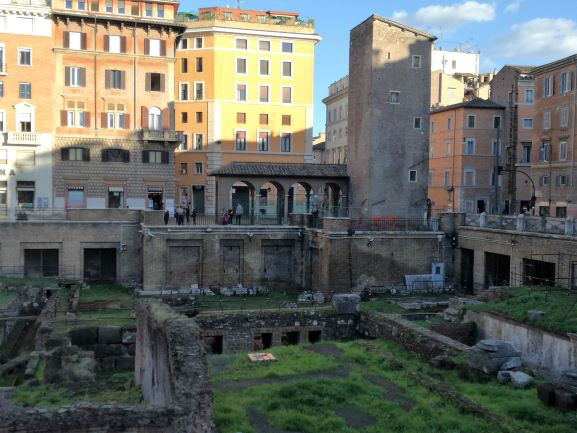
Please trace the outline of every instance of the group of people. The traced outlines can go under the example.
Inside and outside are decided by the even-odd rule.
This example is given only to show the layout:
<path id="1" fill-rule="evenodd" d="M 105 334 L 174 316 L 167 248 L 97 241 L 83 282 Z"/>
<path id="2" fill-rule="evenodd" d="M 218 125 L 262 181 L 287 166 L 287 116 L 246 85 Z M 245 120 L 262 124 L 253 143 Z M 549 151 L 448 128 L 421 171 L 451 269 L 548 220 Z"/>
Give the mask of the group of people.
<path id="1" fill-rule="evenodd" d="M 232 207 L 227 210 L 223 208 L 223 225 L 233 224 L 236 218 L 236 224 L 240 226 L 244 212 L 244 209 L 240 202 L 239 202 L 234 210 Z"/>
<path id="2" fill-rule="evenodd" d="M 196 224 L 197 209 L 191 208 L 190 202 L 184 206 L 179 206 L 175 208 L 174 213 L 175 220 L 177 225 L 184 225 L 186 220 L 186 224 L 190 224 L 191 217 L 192 219 L 192 223 Z M 164 216 L 164 224 L 168 225 L 170 218 L 170 214 L 168 210 L 166 210 Z"/>

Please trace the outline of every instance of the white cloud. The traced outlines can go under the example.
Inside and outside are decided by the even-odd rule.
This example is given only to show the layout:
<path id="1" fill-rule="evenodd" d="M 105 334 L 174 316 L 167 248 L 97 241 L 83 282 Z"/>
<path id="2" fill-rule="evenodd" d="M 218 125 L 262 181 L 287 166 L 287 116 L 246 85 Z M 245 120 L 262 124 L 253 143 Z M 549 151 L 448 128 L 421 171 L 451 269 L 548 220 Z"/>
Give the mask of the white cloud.
<path id="1" fill-rule="evenodd" d="M 518 11 L 523 1 L 524 0 L 515 0 L 507 5 L 504 10 L 507 13 L 514 13 Z"/>
<path id="2" fill-rule="evenodd" d="M 471 0 L 463 2 L 445 6 L 441 5 L 432 5 L 420 8 L 412 15 L 408 14 L 405 10 L 396 11 L 391 18 L 411 25 L 439 31 L 452 31 L 463 25 L 473 22 L 483 22 L 495 20 L 495 12 L 496 6 L 492 3 L 482 3 Z"/>
<path id="3" fill-rule="evenodd" d="M 546 58 L 567 56 L 577 52 L 577 23 L 569 19 L 536 18 L 527 22 L 513 25 L 508 33 L 500 37 L 493 41 L 493 46 L 492 53 L 500 55 L 502 57 Z"/>

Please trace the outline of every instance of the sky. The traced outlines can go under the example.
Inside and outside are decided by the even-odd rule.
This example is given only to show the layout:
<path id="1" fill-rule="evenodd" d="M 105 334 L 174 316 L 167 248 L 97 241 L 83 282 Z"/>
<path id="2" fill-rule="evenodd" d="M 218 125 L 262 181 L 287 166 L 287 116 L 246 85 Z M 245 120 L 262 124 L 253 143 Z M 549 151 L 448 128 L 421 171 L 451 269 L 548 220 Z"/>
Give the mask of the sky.
<path id="1" fill-rule="evenodd" d="M 539 65 L 577 53 L 577 10 L 575 0 L 388 0 L 240 0 L 240 7 L 244 9 L 275 10 L 298 12 L 302 18 L 315 20 L 315 31 L 324 38 L 316 47 L 315 55 L 314 98 L 315 110 L 314 135 L 325 130 L 325 107 L 321 100 L 328 95 L 328 87 L 331 83 L 348 74 L 348 43 L 350 30 L 372 14 L 376 14 L 399 21 L 435 35 L 439 38 L 434 45 L 448 49 L 479 50 L 481 54 L 481 72 L 498 71 L 504 64 Z M 181 0 L 180 11 L 196 11 L 199 7 L 222 6 L 237 7 L 237 0 L 207 0 L 207 4 L 196 0 Z"/>

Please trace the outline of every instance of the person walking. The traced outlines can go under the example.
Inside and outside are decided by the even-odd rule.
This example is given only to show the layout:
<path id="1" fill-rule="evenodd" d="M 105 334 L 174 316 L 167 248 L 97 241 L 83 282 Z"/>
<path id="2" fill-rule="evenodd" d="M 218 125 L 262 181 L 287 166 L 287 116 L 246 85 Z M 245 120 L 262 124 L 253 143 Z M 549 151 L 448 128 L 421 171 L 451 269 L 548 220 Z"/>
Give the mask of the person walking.
<path id="1" fill-rule="evenodd" d="M 242 218 L 244 210 L 243 207 L 240 202 L 239 202 L 236 208 L 236 221 L 237 225 L 240 225 L 241 223 Z"/>
<path id="2" fill-rule="evenodd" d="M 177 224 L 179 225 L 183 225 L 184 223 L 184 210 L 181 205 L 177 209 Z"/>
<path id="3" fill-rule="evenodd" d="M 186 221 L 187 225 L 190 224 L 190 213 L 191 215 L 190 203 L 187 203 L 185 210 Z"/>
<path id="4" fill-rule="evenodd" d="M 228 220 L 230 225 L 232 225 L 234 221 L 234 210 L 231 208 L 229 208 L 228 213 Z"/>
<path id="5" fill-rule="evenodd" d="M 193 224 L 196 225 L 196 220 L 197 212 L 196 208 L 193 208 L 191 215 L 192 217 Z"/>
<path id="6" fill-rule="evenodd" d="M 170 216 L 170 214 L 168 210 L 166 210 L 164 214 L 164 224 L 167 225 L 168 225 L 169 220 Z"/>
<path id="7" fill-rule="evenodd" d="M 229 212 L 224 209 L 223 210 L 223 225 L 228 225 L 229 223 Z"/>

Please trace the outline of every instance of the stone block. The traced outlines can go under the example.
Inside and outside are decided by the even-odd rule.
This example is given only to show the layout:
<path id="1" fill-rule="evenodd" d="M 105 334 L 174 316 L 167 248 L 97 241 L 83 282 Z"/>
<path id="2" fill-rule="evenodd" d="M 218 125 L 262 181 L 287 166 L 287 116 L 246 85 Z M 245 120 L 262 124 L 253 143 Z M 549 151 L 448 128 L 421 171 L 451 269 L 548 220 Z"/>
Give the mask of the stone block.
<path id="1" fill-rule="evenodd" d="M 522 367 L 522 363 L 521 358 L 517 357 L 515 357 L 506 362 L 501 366 L 501 370 L 512 370 L 516 368 Z"/>
<path id="2" fill-rule="evenodd" d="M 109 356 L 120 356 L 124 354 L 126 350 L 124 345 L 120 344 L 94 344 L 96 345 L 85 346 L 83 349 L 93 351 L 96 358 L 103 358 Z"/>
<path id="3" fill-rule="evenodd" d="M 547 406 L 555 406 L 555 385 L 548 383 L 543 383 L 538 386 L 537 390 L 538 398 Z"/>
<path id="4" fill-rule="evenodd" d="M 98 344 L 117 344 L 122 343 L 122 329 L 117 326 L 100 326 L 98 329 Z"/>
<path id="5" fill-rule="evenodd" d="M 555 404 L 559 409 L 571 411 L 577 409 L 577 394 L 575 394 L 560 388 L 555 389 Z"/>
<path id="6" fill-rule="evenodd" d="M 71 329 L 69 333 L 71 340 L 71 345 L 82 346 L 92 345 L 98 343 L 98 327 L 94 326 L 79 326 Z"/>
<path id="7" fill-rule="evenodd" d="M 115 357 L 115 368 L 119 370 L 133 370 L 135 366 L 135 357 L 133 356 L 123 356 L 119 357 Z"/>
<path id="8" fill-rule="evenodd" d="M 529 310 L 527 313 L 528 319 L 534 321 L 543 320 L 545 317 L 545 312 L 537 310 Z"/>
<path id="9" fill-rule="evenodd" d="M 497 382 L 500 384 L 505 384 L 510 382 L 511 380 L 511 372 L 509 371 L 499 371 L 497 374 Z"/>
<path id="10" fill-rule="evenodd" d="M 333 304 L 336 310 L 337 314 L 358 314 L 360 311 L 360 296 L 357 294 L 335 294 L 333 297 Z"/>
<path id="11" fill-rule="evenodd" d="M 128 331 L 124 331 L 122 334 L 122 343 L 125 344 L 134 344 L 136 341 L 136 332 Z"/>
<path id="12" fill-rule="evenodd" d="M 515 372 L 510 372 L 510 376 L 512 385 L 517 388 L 524 389 L 532 386 L 535 380 L 529 375 L 523 372 L 519 371 L 513 371 Z"/>

